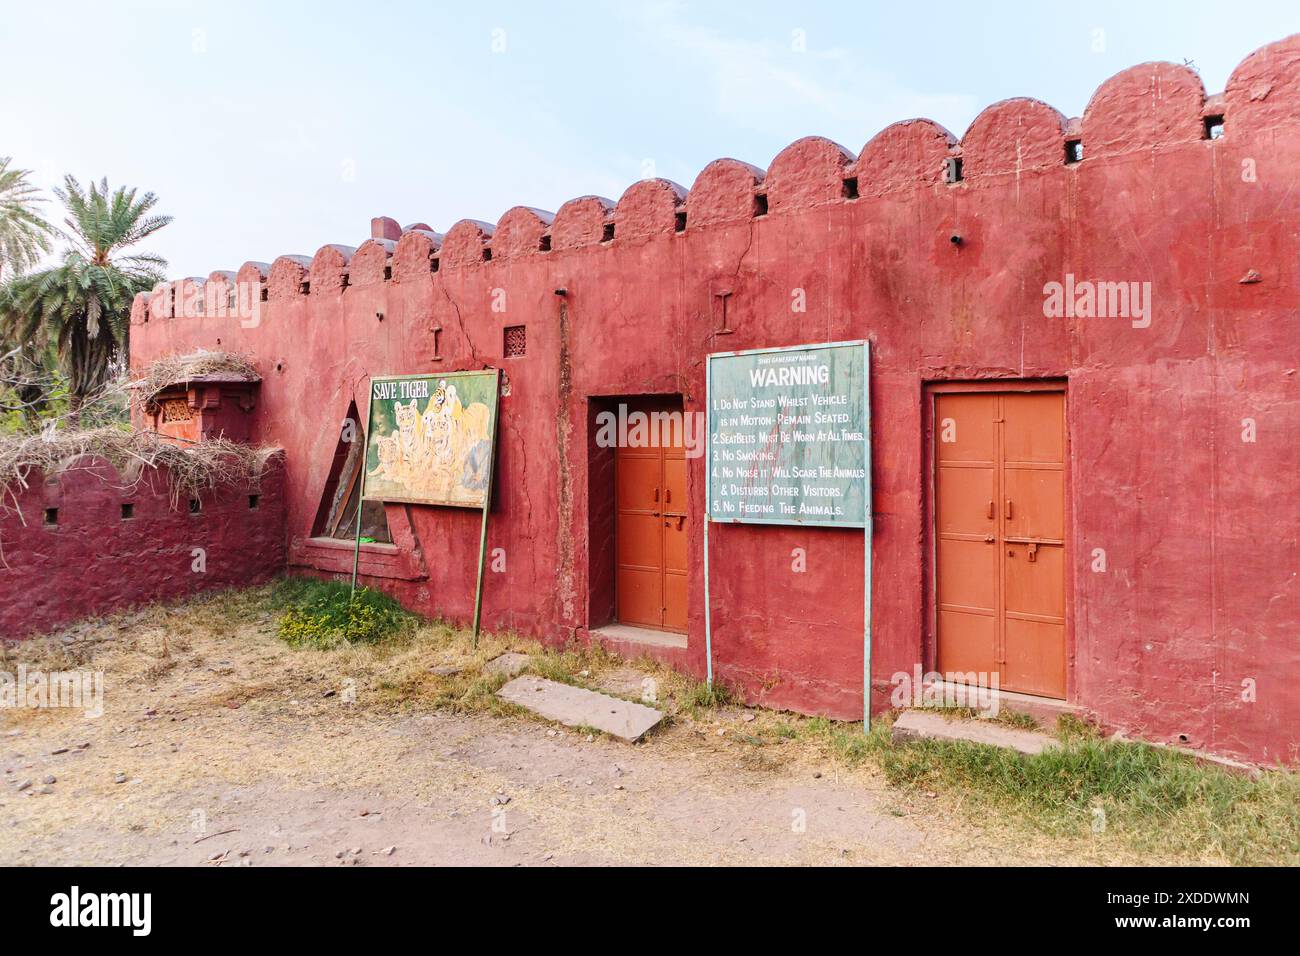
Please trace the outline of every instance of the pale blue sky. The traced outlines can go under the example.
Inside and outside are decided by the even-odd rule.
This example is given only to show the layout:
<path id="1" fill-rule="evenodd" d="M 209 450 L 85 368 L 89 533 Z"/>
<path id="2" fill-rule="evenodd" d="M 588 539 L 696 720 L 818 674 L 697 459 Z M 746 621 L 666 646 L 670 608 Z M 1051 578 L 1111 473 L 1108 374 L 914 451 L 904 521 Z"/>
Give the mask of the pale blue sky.
<path id="1" fill-rule="evenodd" d="M 556 209 L 567 198 L 595 192 L 616 199 L 628 185 L 650 172 L 689 185 L 707 161 L 729 155 L 765 167 L 781 148 L 804 134 L 826 135 L 855 151 L 892 120 L 926 115 L 960 135 L 982 107 L 1009 96 L 1032 95 L 1077 116 L 1100 81 L 1146 59 L 1192 60 L 1210 93 L 1221 91 L 1233 67 L 1252 49 L 1300 30 L 1300 5 L 1291 0 L 1217 2 L 858 2 L 436 3 L 44 2 L 2 1 L 0 51 L 7 87 L 0 101 L 0 149 L 48 188 L 65 172 L 153 189 L 176 220 L 151 245 L 171 261 L 170 275 L 197 275 L 287 253 L 310 255 L 327 241 L 357 245 L 367 237 L 370 216 L 384 214 L 444 231 L 460 217 L 494 221 L 511 205 Z"/>

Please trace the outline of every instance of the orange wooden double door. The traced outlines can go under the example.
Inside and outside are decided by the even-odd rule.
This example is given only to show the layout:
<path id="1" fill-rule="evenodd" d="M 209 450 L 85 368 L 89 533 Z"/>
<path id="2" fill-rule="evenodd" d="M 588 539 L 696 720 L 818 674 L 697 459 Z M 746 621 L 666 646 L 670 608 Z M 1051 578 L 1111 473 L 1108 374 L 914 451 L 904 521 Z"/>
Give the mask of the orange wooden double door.
<path id="1" fill-rule="evenodd" d="M 937 636 L 939 672 L 998 672 L 1001 689 L 1062 699 L 1066 691 L 1065 587 L 1065 392 L 1054 389 L 1025 391 L 938 391 L 934 397 Z"/>
<path id="2" fill-rule="evenodd" d="M 618 448 L 616 452 L 616 593 L 617 619 L 621 623 L 679 632 L 687 631 L 687 544 L 689 535 L 685 459 L 681 427 L 661 430 L 666 441 L 655 447 Z M 647 413 L 681 411 L 680 406 L 638 405 L 632 410 Z"/>

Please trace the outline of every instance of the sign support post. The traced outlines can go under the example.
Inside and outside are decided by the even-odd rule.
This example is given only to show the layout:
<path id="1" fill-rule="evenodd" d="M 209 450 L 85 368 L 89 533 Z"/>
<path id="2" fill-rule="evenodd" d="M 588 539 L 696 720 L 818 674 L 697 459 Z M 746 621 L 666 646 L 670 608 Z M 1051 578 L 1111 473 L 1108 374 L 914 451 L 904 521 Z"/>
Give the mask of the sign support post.
<path id="1" fill-rule="evenodd" d="M 493 487 L 494 466 L 489 468 L 484 496 L 480 538 L 480 547 L 473 622 L 473 645 L 476 649 L 480 630 L 487 548 L 487 534 Z M 499 412 L 492 416 L 489 434 L 489 440 L 492 453 L 489 459 L 494 464 L 497 427 Z M 494 383 L 494 393 L 500 398 L 500 370 L 497 368 Z"/>
<path id="2" fill-rule="evenodd" d="M 863 380 L 864 436 L 865 485 L 864 527 L 864 707 L 863 730 L 865 736 L 870 733 L 870 713 L 872 682 L 872 591 L 873 537 L 871 430 L 872 420 L 870 398 L 870 341 L 863 341 L 864 375 Z"/>
<path id="3" fill-rule="evenodd" d="M 708 536 L 710 520 L 707 510 L 704 518 L 703 541 L 704 553 L 703 566 L 704 578 L 704 607 L 705 629 L 706 659 L 706 685 L 711 691 L 713 682 L 713 669 L 711 639 L 711 617 L 709 575 L 709 551 Z M 706 499 L 708 494 L 707 486 L 708 482 L 706 477 Z"/>

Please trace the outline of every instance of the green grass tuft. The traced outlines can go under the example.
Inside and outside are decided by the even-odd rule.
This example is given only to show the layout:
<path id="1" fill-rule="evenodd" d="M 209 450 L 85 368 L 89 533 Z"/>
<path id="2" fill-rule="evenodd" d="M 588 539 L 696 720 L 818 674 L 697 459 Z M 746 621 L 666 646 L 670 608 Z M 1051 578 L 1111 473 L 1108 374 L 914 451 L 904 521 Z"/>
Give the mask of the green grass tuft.
<path id="1" fill-rule="evenodd" d="M 1232 863 L 1294 861 L 1300 853 L 1300 777 L 1280 772 L 1255 780 L 1201 764 L 1184 754 L 1139 743 L 1108 741 L 1071 726 L 1062 730 L 1063 746 L 1032 757 L 989 746 L 929 740 L 872 748 L 890 784 L 925 789 L 953 789 L 1022 814 L 1040 830 L 1059 835 L 1118 833 L 1138 848 L 1220 856 Z"/>
<path id="2" fill-rule="evenodd" d="M 711 686 L 705 682 L 698 682 L 686 677 L 683 683 L 683 687 L 677 696 L 679 708 L 693 718 L 698 716 L 701 710 L 711 710 L 727 705 L 733 701 L 733 694 L 716 678 Z"/>
<path id="3" fill-rule="evenodd" d="M 349 584 L 306 578 L 286 578 L 274 588 L 270 601 L 272 607 L 283 611 L 279 623 L 279 637 L 292 646 L 326 649 L 345 643 L 374 644 L 407 631 L 417 619 L 385 593 L 360 587 L 353 595 Z"/>

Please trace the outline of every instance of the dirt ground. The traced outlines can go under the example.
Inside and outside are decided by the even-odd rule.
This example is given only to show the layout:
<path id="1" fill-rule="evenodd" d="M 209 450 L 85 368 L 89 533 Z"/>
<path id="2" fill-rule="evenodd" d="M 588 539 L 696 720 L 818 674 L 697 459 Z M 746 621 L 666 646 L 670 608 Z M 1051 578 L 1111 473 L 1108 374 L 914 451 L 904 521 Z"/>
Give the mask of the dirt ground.
<path id="1" fill-rule="evenodd" d="M 751 729 L 780 716 L 734 707 L 678 714 L 637 746 L 554 725 L 512 712 L 468 711 L 446 705 L 460 690 L 430 668 L 473 665 L 462 637 L 448 637 L 392 652 L 307 650 L 288 647 L 276 637 L 273 616 L 246 599 L 128 614 L 75 628 L 47 644 L 11 647 L 0 669 L 13 672 L 18 664 L 101 669 L 105 675 L 104 715 L 95 720 L 66 709 L 0 711 L 0 864 L 340 865 L 1057 864 L 1158 862 L 1101 841 L 1049 839 L 1011 821 L 973 815 L 956 796 L 893 789 L 871 768 L 846 768 L 795 743 L 769 758 L 743 742 Z M 641 688 L 642 670 L 605 660 L 591 680 L 616 692 Z M 510 646 L 535 651 L 525 642 L 496 637 L 472 654 L 479 661 Z"/>

